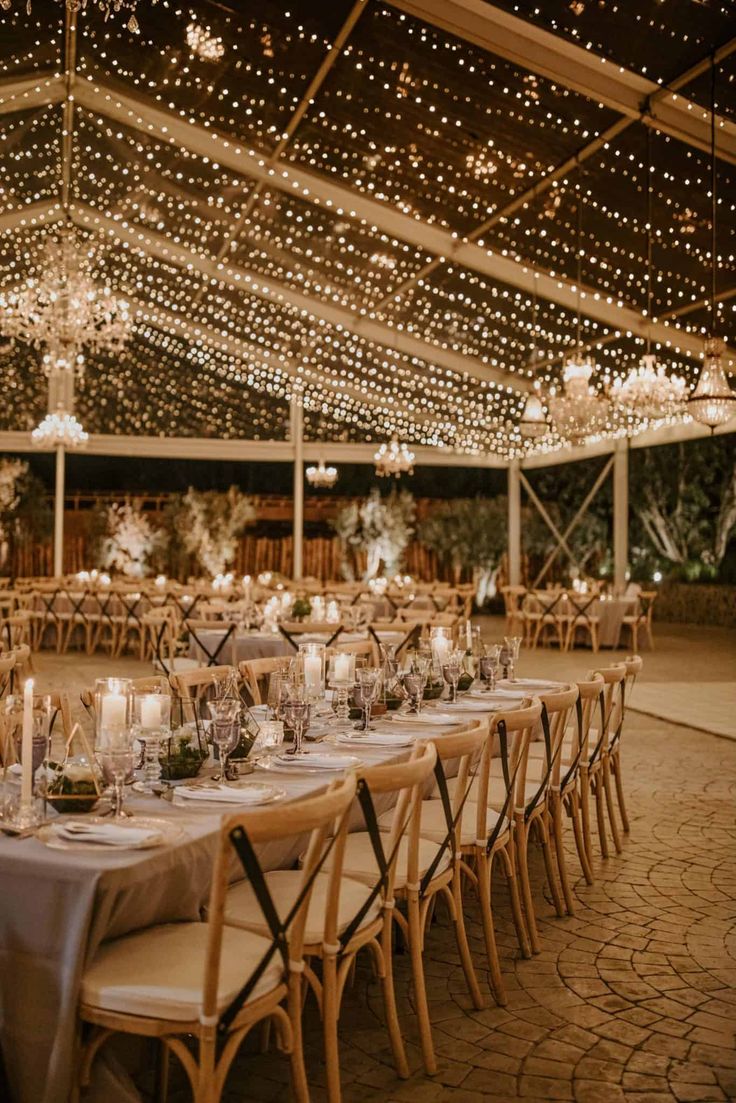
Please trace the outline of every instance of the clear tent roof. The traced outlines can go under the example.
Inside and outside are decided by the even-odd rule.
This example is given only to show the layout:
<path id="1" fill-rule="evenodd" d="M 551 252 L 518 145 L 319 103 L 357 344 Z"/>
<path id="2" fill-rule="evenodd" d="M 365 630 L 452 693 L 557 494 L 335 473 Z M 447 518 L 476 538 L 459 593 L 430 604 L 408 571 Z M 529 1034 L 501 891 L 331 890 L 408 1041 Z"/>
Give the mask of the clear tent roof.
<path id="1" fill-rule="evenodd" d="M 95 433 L 284 439 L 293 388 L 304 392 L 307 439 L 380 440 L 395 428 L 410 442 L 506 455 L 521 443 L 515 426 L 534 372 L 553 383 L 576 339 L 578 205 L 582 202 L 581 339 L 595 353 L 601 390 L 636 363 L 644 349 L 646 292 L 646 171 L 648 129 L 653 161 L 653 348 L 673 372 L 693 380 L 706 323 L 711 264 L 708 133 L 709 73 L 699 70 L 677 90 L 701 132 L 669 122 L 650 128 L 630 111 L 628 125 L 588 156 L 587 147 L 623 118 L 614 97 L 587 88 L 575 49 L 603 59 L 644 109 L 643 79 L 666 86 L 730 39 L 736 6 L 728 0 L 640 0 L 634 12 L 619 0 L 542 0 L 492 5 L 476 0 L 365 2 L 137 2 L 138 34 L 128 30 L 124 11 L 107 20 L 91 6 L 78 14 L 76 41 L 69 42 L 69 18 L 60 0 L 15 0 L 0 15 L 0 290 L 17 286 L 35 271 L 44 237 L 65 214 L 96 241 L 98 276 L 130 301 L 137 319 L 123 355 L 88 357 L 76 408 L 85 427 Z M 728 52 L 719 66 L 718 257 L 719 333 L 733 344 L 736 207 L 736 54 Z M 0 429 L 30 429 L 45 409 L 45 384 L 36 351 L 8 343 L 0 350 L 0 367 L 13 400 L 2 407 Z M 516 19 L 553 36 L 571 79 L 553 78 L 545 52 L 523 65 L 500 42 L 495 53 L 457 21 L 471 13 L 476 20 Z M 74 99 L 72 141 L 62 141 L 67 71 Z M 455 34 L 444 28 L 444 8 L 456 18 Z M 554 172 L 585 149 L 580 166 Z"/>

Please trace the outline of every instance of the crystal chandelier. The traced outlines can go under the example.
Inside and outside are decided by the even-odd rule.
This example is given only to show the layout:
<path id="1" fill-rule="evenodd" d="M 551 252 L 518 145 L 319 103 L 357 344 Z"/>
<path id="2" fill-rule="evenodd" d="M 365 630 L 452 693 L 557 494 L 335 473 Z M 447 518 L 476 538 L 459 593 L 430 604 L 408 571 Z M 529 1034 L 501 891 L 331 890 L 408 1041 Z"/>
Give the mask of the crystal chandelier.
<path id="1" fill-rule="evenodd" d="M 611 397 L 615 404 L 629 414 L 644 420 L 655 420 L 673 416 L 681 411 L 687 396 L 687 384 L 684 378 L 675 375 L 669 376 L 663 365 L 656 365 L 656 355 L 648 353 L 643 356 L 639 366 L 631 369 L 625 379 L 615 379 L 611 389 Z"/>
<path id="2" fill-rule="evenodd" d="M 594 365 L 589 358 L 585 358 L 573 356 L 566 361 L 563 370 L 563 394 L 549 394 L 548 403 L 551 418 L 555 429 L 561 437 L 574 443 L 580 443 L 590 436 L 601 431 L 605 427 L 609 410 L 609 404 L 595 389 L 589 382 L 594 370 Z"/>
<path id="3" fill-rule="evenodd" d="M 96 8 L 102 12 L 106 20 L 121 11 L 130 13 L 126 26 L 131 33 L 135 33 L 140 29 L 136 16 L 137 0 L 65 0 L 65 6 L 67 10 L 74 13 L 84 11 L 87 7 Z M 7 11 L 12 7 L 12 0 L 0 0 L 0 9 Z M 32 0 L 26 0 L 26 13 L 31 15 L 32 7 Z"/>
<path id="4" fill-rule="evenodd" d="M 548 430 L 547 416 L 540 396 L 535 393 L 530 393 L 527 398 L 519 424 L 519 429 L 523 438 L 534 439 L 544 436 Z"/>
<path id="5" fill-rule="evenodd" d="M 324 460 L 320 457 L 317 466 L 311 466 L 306 468 L 306 479 L 310 486 L 317 488 L 324 488 L 328 489 L 334 486 L 338 477 L 338 469 L 332 466 L 325 466 Z"/>
<path id="6" fill-rule="evenodd" d="M 54 412 L 48 413 L 37 427 L 32 431 L 31 436 L 33 445 L 40 448 L 58 448 L 73 449 L 82 448 L 87 444 L 89 437 L 74 415 L 60 407 Z"/>
<path id="7" fill-rule="evenodd" d="M 715 115 L 716 105 L 715 96 L 716 64 L 713 56 L 711 68 L 711 272 L 710 332 L 705 344 L 703 364 L 695 387 L 688 398 L 687 411 L 697 421 L 714 430 L 717 426 L 724 425 L 736 415 L 736 395 L 731 388 L 722 363 L 722 357 L 725 350 L 725 342 L 716 336 L 717 308 L 717 238 L 716 229 L 717 207 L 717 176 Z"/>
<path id="8" fill-rule="evenodd" d="M 73 227 L 67 225 L 47 239 L 43 247 L 37 274 L 29 277 L 21 287 L 0 293 L 0 331 L 45 352 L 44 366 L 64 360 L 79 371 L 82 365 L 81 350 L 91 353 L 117 353 L 122 350 L 129 334 L 132 318 L 127 302 L 116 297 L 107 286 L 98 286 L 93 277 L 94 250 L 81 240 Z"/>
<path id="9" fill-rule="evenodd" d="M 383 443 L 375 454 L 374 459 L 376 475 L 380 477 L 386 477 L 393 476 L 397 478 L 402 474 L 413 474 L 414 453 L 410 451 L 405 443 L 399 441 L 397 436 L 393 436 L 389 443 Z"/>
<path id="10" fill-rule="evenodd" d="M 663 365 L 657 365 L 657 358 L 651 351 L 650 335 L 647 331 L 646 352 L 638 367 L 632 367 L 624 378 L 615 380 L 609 393 L 615 406 L 628 416 L 651 421 L 673 416 L 681 411 L 687 398 L 687 382 L 677 375 L 668 375 Z M 647 128 L 646 206 L 647 254 L 646 289 L 646 316 L 649 324 L 653 315 L 652 275 L 653 271 L 652 246 L 652 156 L 651 149 L 652 135 L 651 128 Z"/>
<path id="11" fill-rule="evenodd" d="M 577 297 L 576 352 L 566 360 L 563 369 L 563 389 L 560 395 L 551 390 L 548 400 L 549 413 L 554 427 L 560 437 L 572 443 L 582 443 L 586 438 L 603 430 L 606 426 L 609 410 L 609 403 L 589 382 L 596 367 L 589 357 L 583 357 L 581 347 L 581 302 L 582 256 L 581 248 L 582 236 L 582 191 L 578 199 L 576 252 L 577 256 Z"/>
<path id="12" fill-rule="evenodd" d="M 687 407 L 688 411 L 695 420 L 713 429 L 728 422 L 732 417 L 736 416 L 736 394 L 729 384 L 722 361 L 725 345 L 721 339 L 710 337 L 705 344 L 705 356 L 697 383 L 688 400 Z"/>

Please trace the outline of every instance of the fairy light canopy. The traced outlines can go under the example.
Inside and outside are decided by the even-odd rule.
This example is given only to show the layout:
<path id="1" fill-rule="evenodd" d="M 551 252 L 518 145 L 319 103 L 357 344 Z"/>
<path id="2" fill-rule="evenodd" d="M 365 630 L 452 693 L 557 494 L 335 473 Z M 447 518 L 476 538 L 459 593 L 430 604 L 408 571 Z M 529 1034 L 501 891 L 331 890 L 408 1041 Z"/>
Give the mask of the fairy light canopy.
<path id="1" fill-rule="evenodd" d="M 534 380 L 545 389 L 561 386 L 563 362 L 576 346 L 576 309 L 580 302 L 580 345 L 597 364 L 591 387 L 607 393 L 640 361 L 647 336 L 666 369 L 692 385 L 701 363 L 711 262 L 708 143 L 708 56 L 721 46 L 718 113 L 718 331 L 733 348 L 736 274 L 736 47 L 731 48 L 730 3 L 662 5 L 652 0 L 637 5 L 636 35 L 625 7 L 610 0 L 542 0 L 482 5 L 491 21 L 556 37 L 523 65 L 496 35 L 495 53 L 464 21 L 469 0 L 361 0 L 213 3 L 137 2 L 135 32 L 125 11 L 107 18 L 92 4 L 72 16 L 58 0 L 12 0 L 0 13 L 0 133 L 4 173 L 0 185 L 0 294 L 15 294 L 40 271 L 47 239 L 67 216 L 95 256 L 95 279 L 126 303 L 132 322 L 123 350 L 89 352 L 75 410 L 88 432 L 267 440 L 287 437 L 291 393 L 303 397 L 305 438 L 379 443 L 395 435 L 409 445 L 509 456 L 560 442 L 521 434 L 519 422 Z M 0 429 L 31 429 L 47 406 L 38 351 L 19 340 L 0 346 L 0 369 L 11 401 L 2 406 Z M 609 66 L 622 89 L 629 81 L 628 107 L 591 82 L 576 50 Z M 602 433 L 636 432 L 643 420 L 614 403 Z M 647 285 L 647 129 L 651 130 L 652 169 L 651 284 Z M 575 221 L 581 200 L 587 212 L 578 256 Z M 677 85 L 677 111 L 664 93 Z"/>

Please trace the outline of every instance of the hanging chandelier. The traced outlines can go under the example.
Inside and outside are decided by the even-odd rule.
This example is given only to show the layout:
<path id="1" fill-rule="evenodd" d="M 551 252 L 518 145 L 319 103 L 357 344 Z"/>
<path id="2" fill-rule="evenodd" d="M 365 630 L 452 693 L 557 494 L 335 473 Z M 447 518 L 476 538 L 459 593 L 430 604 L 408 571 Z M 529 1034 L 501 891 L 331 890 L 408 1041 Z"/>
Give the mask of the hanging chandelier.
<path id="1" fill-rule="evenodd" d="M 88 442 L 89 436 L 73 414 L 67 412 L 63 407 L 59 407 L 55 412 L 47 414 L 39 425 L 32 431 L 31 436 L 33 445 L 39 448 L 54 448 L 63 447 L 67 449 L 76 449 L 83 448 Z"/>
<path id="2" fill-rule="evenodd" d="M 336 467 L 332 466 L 326 466 L 322 457 L 320 457 L 317 466 L 311 466 L 306 468 L 306 479 L 310 486 L 317 488 L 322 488 L 329 489 L 334 486 L 338 478 L 338 471 Z"/>
<path id="3" fill-rule="evenodd" d="M 688 399 L 687 411 L 697 421 L 713 429 L 731 420 L 736 414 L 736 393 L 732 390 L 723 366 L 722 359 L 725 349 L 725 342 L 716 335 L 717 313 L 717 176 L 715 110 L 716 59 L 713 55 L 711 67 L 711 275 L 710 332 L 705 344 L 704 359 L 697 382 Z"/>
<path id="4" fill-rule="evenodd" d="M 694 419 L 712 429 L 725 424 L 736 415 L 736 394 L 730 386 L 722 361 L 725 350 L 725 342 L 719 338 L 710 337 L 705 343 L 705 356 L 697 383 L 687 402 L 687 410 Z"/>
<path id="5" fill-rule="evenodd" d="M 128 303 L 114 295 L 109 287 L 98 285 L 93 276 L 94 250 L 83 241 L 71 225 L 66 225 L 44 242 L 37 274 L 29 277 L 21 287 L 0 293 L 0 331 L 45 352 L 44 367 L 46 371 L 62 360 L 81 374 L 83 363 L 82 352 L 115 354 L 121 351 L 129 335 L 132 319 Z"/>
<path id="6" fill-rule="evenodd" d="M 530 440 L 538 439 L 546 434 L 548 430 L 547 415 L 540 395 L 536 390 L 540 385 L 538 381 L 534 383 L 535 391 L 529 394 L 526 400 L 519 423 L 519 430 L 523 438 Z M 533 290 L 531 344 L 529 359 L 529 365 L 532 371 L 536 372 L 537 360 L 536 338 L 537 328 L 537 294 L 536 273 L 533 275 Z"/>
<path id="7" fill-rule="evenodd" d="M 374 455 L 375 471 L 378 477 L 399 477 L 403 474 L 413 475 L 414 453 L 410 451 L 405 443 L 399 441 L 397 436 L 393 436 L 388 443 L 383 443 Z"/>
<path id="8" fill-rule="evenodd" d="M 687 397 L 687 382 L 677 375 L 669 375 L 663 365 L 657 365 L 656 355 L 651 352 L 651 337 L 648 329 L 646 341 L 646 353 L 637 367 L 632 367 L 624 378 L 615 380 L 609 393 L 615 405 L 626 415 L 642 420 L 651 421 L 673 416 L 681 412 Z M 652 237 L 653 212 L 651 128 L 647 128 L 646 204 L 647 258 L 646 285 L 646 314 L 648 327 L 653 315 L 653 275 Z"/>
<path id="9" fill-rule="evenodd" d="M 591 360 L 578 355 L 568 358 L 563 369 L 563 390 L 561 394 L 551 393 L 548 399 L 549 412 L 555 429 L 560 437 L 573 443 L 581 443 L 588 437 L 600 432 L 606 427 L 609 410 L 609 404 L 595 389 L 589 381 L 596 367 Z"/>
<path id="10" fill-rule="evenodd" d="M 577 290 L 576 349 L 563 365 L 562 392 L 558 394 L 553 388 L 548 397 L 548 408 L 553 427 L 561 438 L 572 443 L 581 443 L 588 437 L 600 432 L 606 427 L 609 411 L 609 403 L 589 382 L 596 368 L 590 357 L 583 357 L 581 346 L 581 318 L 582 240 L 582 189 L 578 198 L 576 242 L 577 270 L 576 286 Z"/>
<path id="11" fill-rule="evenodd" d="M 687 397 L 687 383 L 684 378 L 674 375 L 668 375 L 663 365 L 657 365 L 655 354 L 648 353 L 643 356 L 639 366 L 631 369 L 625 379 L 615 379 L 610 392 L 613 402 L 628 414 L 643 420 L 655 420 L 673 416 L 682 410 Z"/>
<path id="12" fill-rule="evenodd" d="M 126 26 L 131 33 L 135 33 L 140 29 L 136 16 L 137 0 L 65 0 L 65 7 L 70 12 L 75 13 L 95 8 L 102 12 L 106 20 L 120 12 L 130 12 Z M 12 6 L 12 0 L 0 0 L 0 9 L 7 12 Z M 32 7 L 32 0 L 26 0 L 25 6 L 27 14 L 31 15 Z"/>

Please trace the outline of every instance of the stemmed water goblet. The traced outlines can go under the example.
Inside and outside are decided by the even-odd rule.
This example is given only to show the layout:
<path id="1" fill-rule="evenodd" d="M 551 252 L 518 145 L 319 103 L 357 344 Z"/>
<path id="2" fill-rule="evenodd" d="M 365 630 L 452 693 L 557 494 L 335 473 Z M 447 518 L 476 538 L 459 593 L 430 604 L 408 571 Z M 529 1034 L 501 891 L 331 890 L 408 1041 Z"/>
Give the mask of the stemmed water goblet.
<path id="1" fill-rule="evenodd" d="M 457 687 L 463 668 L 464 653 L 459 650 L 455 650 L 449 656 L 447 662 L 442 665 L 442 672 L 445 682 L 449 685 L 451 690 L 450 703 L 455 703 L 457 700 Z"/>
<path id="2" fill-rule="evenodd" d="M 372 706 L 378 696 L 380 690 L 382 670 L 378 667 L 364 667 L 356 670 L 356 685 L 354 691 L 356 702 L 363 711 L 364 717 L 359 729 L 365 731 L 372 730 L 370 724 Z"/>
<path id="3" fill-rule="evenodd" d="M 218 749 L 220 761 L 220 773 L 213 780 L 225 781 L 227 777 L 229 756 L 236 748 L 240 739 L 240 701 L 232 697 L 220 697 L 212 700 L 207 704 L 212 716 L 212 740 Z"/>
<path id="4" fill-rule="evenodd" d="M 286 752 L 297 756 L 302 754 L 302 742 L 305 731 L 308 727 L 309 723 L 310 706 L 304 686 L 293 686 L 290 691 L 283 706 L 283 713 L 286 724 L 294 731 L 294 740 L 293 747 Z"/>
<path id="5" fill-rule="evenodd" d="M 479 658 L 479 670 L 481 679 L 485 684 L 485 692 L 494 692 L 500 657 L 501 649 L 500 645 L 492 645 L 486 649 L 484 654 Z"/>
<path id="6" fill-rule="evenodd" d="M 133 770 L 136 759 L 135 741 L 133 731 L 128 727 L 104 728 L 99 734 L 95 753 L 105 781 L 113 786 L 112 814 L 115 819 L 127 818 L 130 814 L 123 811 L 124 787 Z"/>
<path id="7" fill-rule="evenodd" d="M 412 670 L 403 672 L 400 676 L 400 682 L 409 700 L 409 711 L 414 712 L 418 714 L 421 710 L 421 701 L 423 690 L 423 680 L 421 675 Z"/>
<path id="8" fill-rule="evenodd" d="M 504 642 L 509 656 L 508 667 L 508 680 L 513 683 L 515 676 L 515 665 L 518 660 L 522 641 L 522 636 L 504 636 Z"/>

